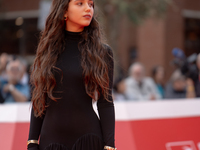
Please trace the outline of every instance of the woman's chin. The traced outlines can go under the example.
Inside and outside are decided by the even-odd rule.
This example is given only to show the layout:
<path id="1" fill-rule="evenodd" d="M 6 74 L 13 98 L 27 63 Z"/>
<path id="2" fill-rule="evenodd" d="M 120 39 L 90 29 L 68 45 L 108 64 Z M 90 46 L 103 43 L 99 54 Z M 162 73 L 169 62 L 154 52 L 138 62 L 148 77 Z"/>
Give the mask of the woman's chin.
<path id="1" fill-rule="evenodd" d="M 88 21 L 88 22 L 83 23 L 82 26 L 86 27 L 90 25 L 91 22 Z"/>

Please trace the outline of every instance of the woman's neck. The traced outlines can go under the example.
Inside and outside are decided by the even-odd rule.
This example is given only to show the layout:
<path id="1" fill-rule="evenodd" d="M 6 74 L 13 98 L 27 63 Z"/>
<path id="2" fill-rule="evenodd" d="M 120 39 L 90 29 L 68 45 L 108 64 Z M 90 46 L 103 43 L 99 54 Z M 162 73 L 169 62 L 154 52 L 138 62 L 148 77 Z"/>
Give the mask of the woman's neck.
<path id="1" fill-rule="evenodd" d="M 82 32 L 84 29 L 85 28 L 81 26 L 77 26 L 73 25 L 75 26 L 67 25 L 66 24 L 66 29 L 65 27 L 66 31 L 75 32 Z"/>

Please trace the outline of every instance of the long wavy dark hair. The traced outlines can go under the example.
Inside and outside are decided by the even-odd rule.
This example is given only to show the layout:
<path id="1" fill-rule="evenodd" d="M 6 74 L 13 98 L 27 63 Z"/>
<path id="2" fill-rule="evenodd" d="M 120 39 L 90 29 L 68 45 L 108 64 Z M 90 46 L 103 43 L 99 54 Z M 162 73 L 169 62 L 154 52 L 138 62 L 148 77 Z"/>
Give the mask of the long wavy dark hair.
<path id="1" fill-rule="evenodd" d="M 45 29 L 41 34 L 40 41 L 37 48 L 36 57 L 32 66 L 31 77 L 31 83 L 33 87 L 32 94 L 32 100 L 35 116 L 42 116 L 47 106 L 46 101 L 47 96 L 54 101 L 57 101 L 59 98 L 53 96 L 53 90 L 56 85 L 56 81 L 53 72 L 54 69 L 61 70 L 55 67 L 56 62 L 59 54 L 63 51 L 65 47 L 64 36 L 64 32 L 66 25 L 66 23 L 64 19 L 64 15 L 68 8 L 69 0 L 53 0 L 50 13 L 46 21 Z M 95 99 L 95 93 L 97 92 L 99 97 L 101 92 L 105 99 L 109 101 L 109 85 L 108 66 L 105 59 L 104 59 L 107 54 L 109 54 L 111 60 L 112 58 L 112 54 L 108 53 L 108 49 L 106 45 L 102 41 L 100 29 L 99 24 L 94 16 L 89 26 L 85 27 L 82 33 L 83 38 L 79 44 L 79 49 L 81 49 L 81 65 L 83 69 L 84 80 L 86 92 L 91 98 Z"/>

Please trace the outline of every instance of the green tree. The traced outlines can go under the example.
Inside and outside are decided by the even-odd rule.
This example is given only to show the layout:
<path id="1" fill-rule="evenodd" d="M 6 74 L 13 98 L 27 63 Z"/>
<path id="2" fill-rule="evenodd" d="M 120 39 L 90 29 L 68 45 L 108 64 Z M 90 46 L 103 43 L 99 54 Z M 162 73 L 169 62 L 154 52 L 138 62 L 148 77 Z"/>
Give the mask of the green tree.
<path id="1" fill-rule="evenodd" d="M 161 16 L 166 12 L 168 5 L 172 3 L 172 0 L 128 0 L 97 0 L 98 5 L 105 15 L 109 17 L 109 16 L 113 16 L 113 14 L 119 15 L 123 15 L 123 14 L 127 15 L 132 22 L 136 24 L 140 23 L 141 21 L 142 20 L 153 15 L 160 16 Z"/>
<path id="2" fill-rule="evenodd" d="M 138 25 L 142 23 L 146 18 L 154 16 L 155 17 L 162 18 L 167 10 L 168 6 L 172 4 L 173 0 L 97 0 L 98 10 L 100 21 L 103 25 L 106 36 L 108 40 L 108 42 L 113 49 L 114 51 L 118 51 L 118 46 L 116 42 L 119 36 L 120 24 L 120 22 L 124 17 L 129 18 L 130 22 L 134 25 Z M 116 54 L 115 57 L 117 57 Z"/>
<path id="3" fill-rule="evenodd" d="M 103 24 L 107 27 L 106 31 L 111 31 L 105 33 L 109 34 L 118 29 L 120 17 L 121 19 L 123 16 L 127 16 L 133 24 L 137 25 L 142 23 L 143 20 L 149 17 L 154 16 L 159 17 L 161 18 L 165 13 L 166 12 L 169 5 L 172 4 L 172 0 L 97 0 L 99 11 L 101 15 L 100 19 Z"/>

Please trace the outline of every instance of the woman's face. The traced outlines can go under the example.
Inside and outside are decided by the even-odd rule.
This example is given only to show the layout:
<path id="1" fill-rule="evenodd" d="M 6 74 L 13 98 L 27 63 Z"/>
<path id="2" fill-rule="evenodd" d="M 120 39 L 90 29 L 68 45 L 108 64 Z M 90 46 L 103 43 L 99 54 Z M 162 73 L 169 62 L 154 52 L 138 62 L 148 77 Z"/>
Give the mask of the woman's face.
<path id="1" fill-rule="evenodd" d="M 163 81 L 164 77 L 164 68 L 160 67 L 159 67 L 155 76 L 157 82 L 159 82 L 159 83 Z"/>
<path id="2" fill-rule="evenodd" d="M 68 9 L 64 16 L 64 17 L 68 18 L 66 20 L 66 30 L 74 32 L 78 32 L 83 31 L 83 30 L 85 26 L 89 26 L 91 22 L 94 13 L 93 2 L 94 4 L 93 0 L 71 0 L 69 3 Z"/>

